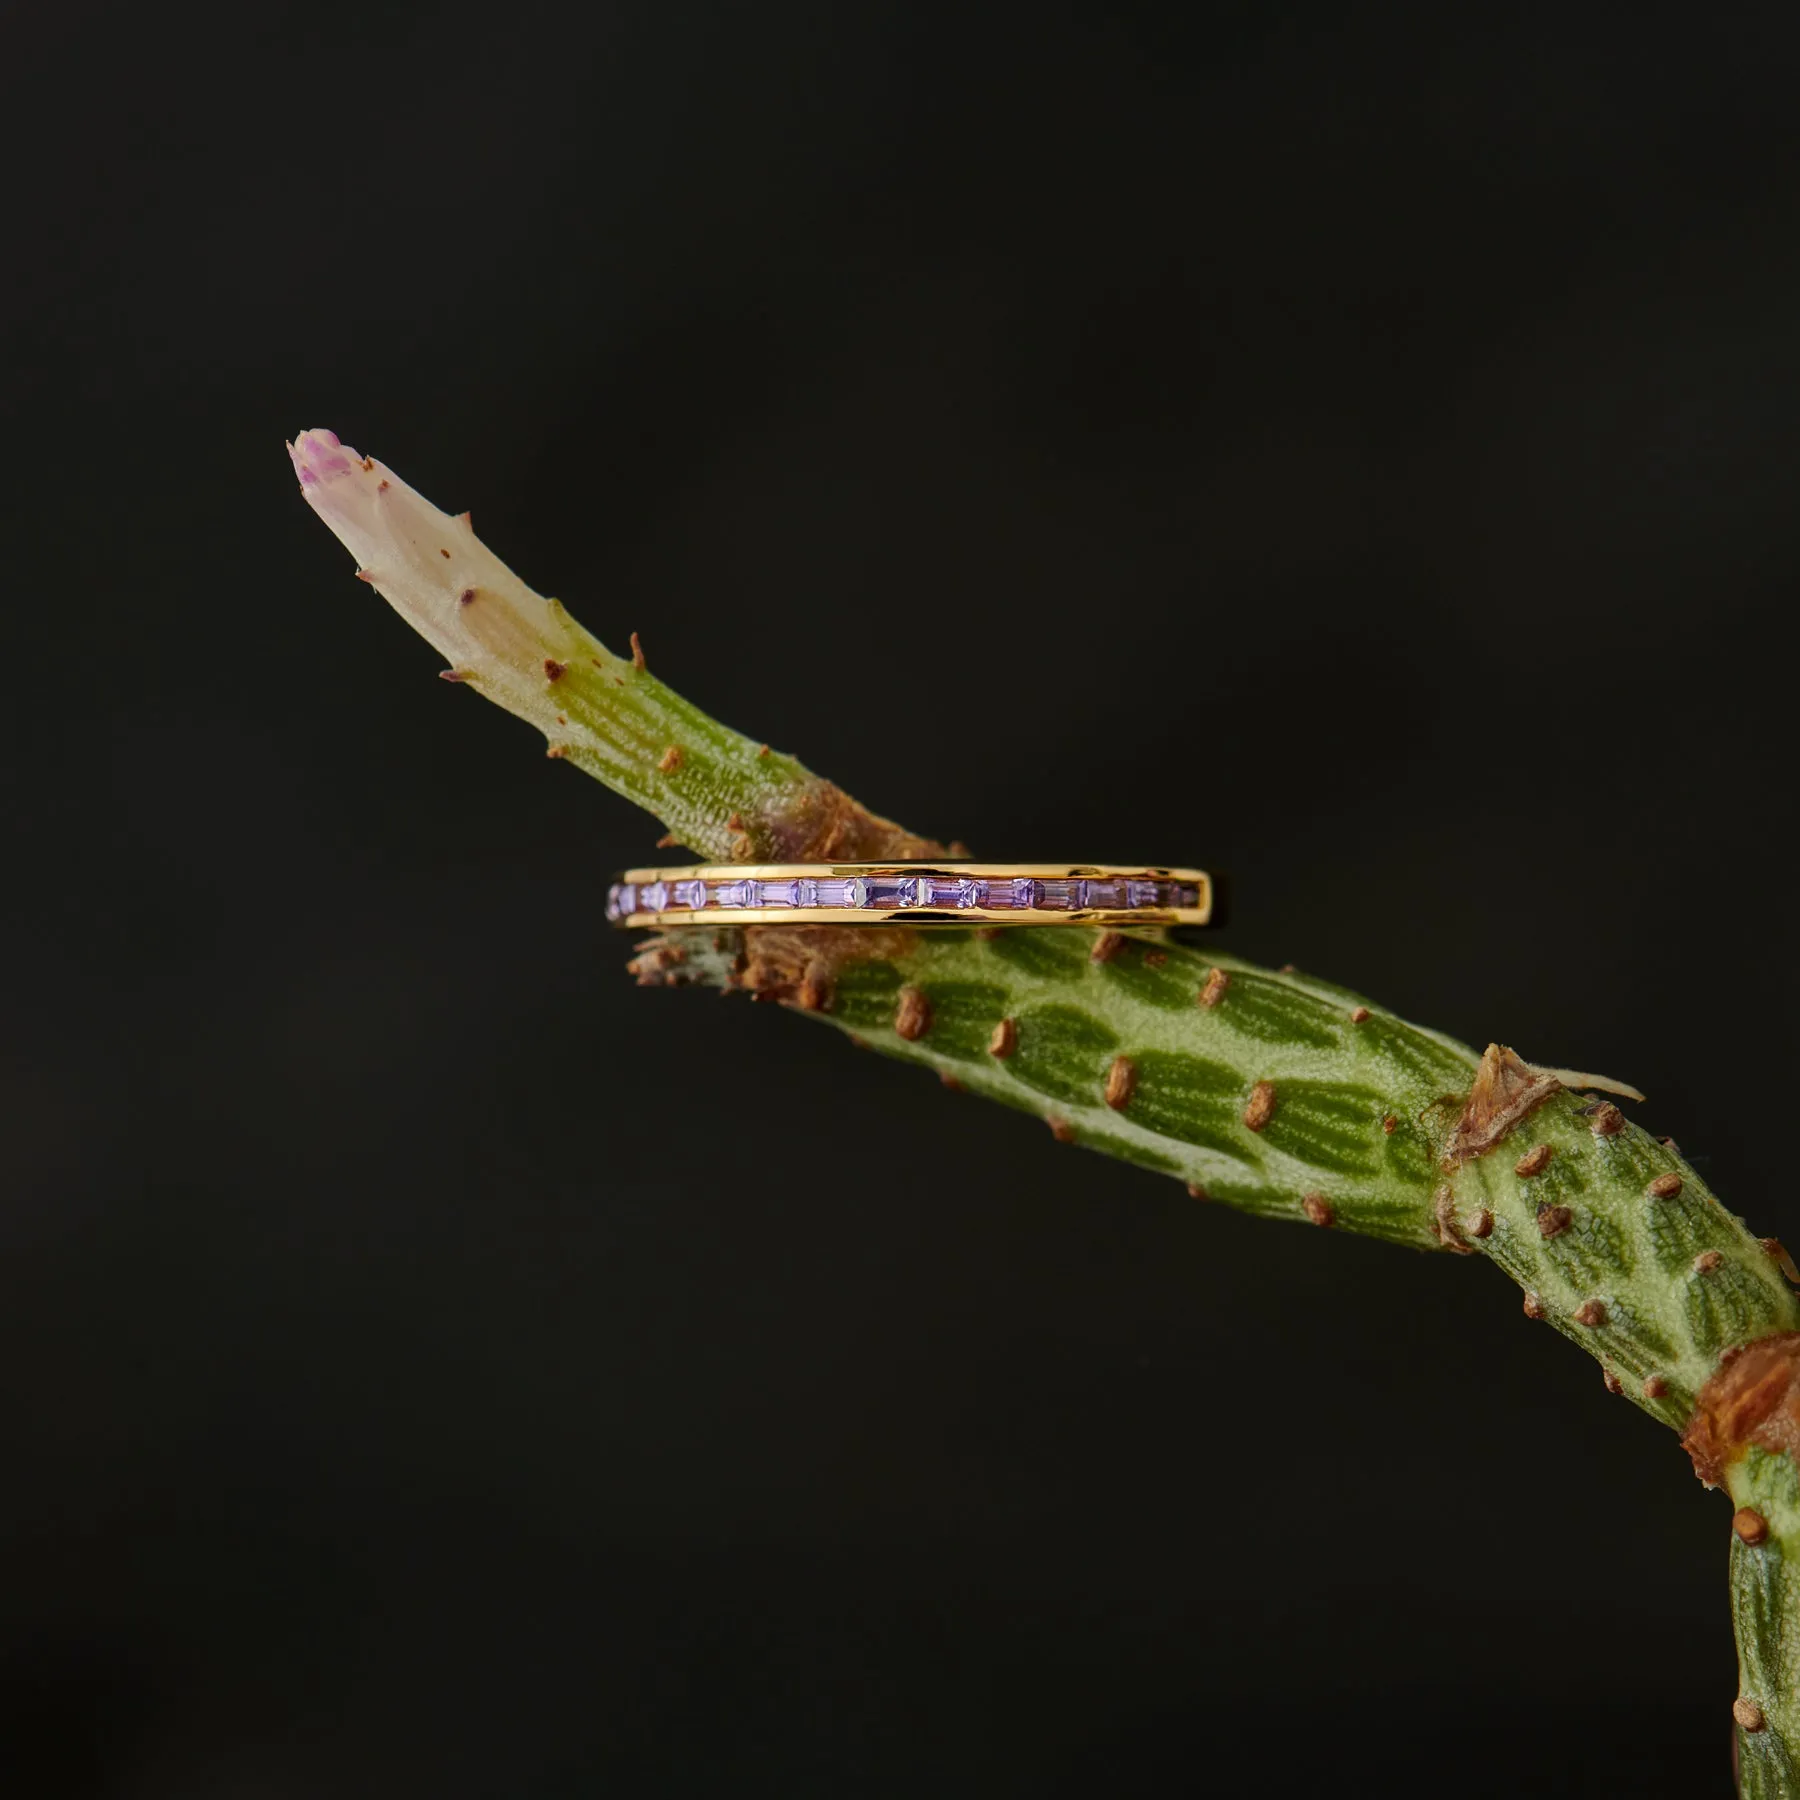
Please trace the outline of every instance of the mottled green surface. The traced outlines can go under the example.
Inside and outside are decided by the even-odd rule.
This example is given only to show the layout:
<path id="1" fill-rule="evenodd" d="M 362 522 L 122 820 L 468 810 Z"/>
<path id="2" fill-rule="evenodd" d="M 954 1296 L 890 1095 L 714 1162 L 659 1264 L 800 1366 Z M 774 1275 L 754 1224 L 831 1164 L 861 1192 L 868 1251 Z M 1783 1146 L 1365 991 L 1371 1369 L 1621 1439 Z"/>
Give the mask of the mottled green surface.
<path id="1" fill-rule="evenodd" d="M 1487 1152 L 1457 1164 L 1446 1155 L 1480 1060 L 1473 1049 L 1407 1023 L 1333 985 L 1130 933 L 1108 961 L 1093 961 L 1097 933 L 1073 929 L 912 933 L 898 957 L 850 965 L 830 1010 L 803 1015 L 847 1030 L 878 1051 L 938 1070 L 967 1090 L 1040 1115 L 1073 1142 L 1194 1184 L 1214 1200 L 1262 1215 L 1315 1225 L 1323 1200 L 1333 1226 L 1416 1246 L 1486 1256 L 1522 1286 L 1527 1309 L 1596 1357 L 1625 1397 L 1677 1432 L 1685 1427 L 1698 1392 L 1731 1346 L 1800 1328 L 1800 1302 L 1771 1253 L 1673 1148 L 1618 1118 L 1595 1096 L 1557 1089 Z M 1800 1598 L 1789 1559 L 1800 1558 L 1800 1487 L 1792 1460 L 1755 1451 L 1725 1472 L 1732 1499 L 1767 1516 L 1771 1534 L 1757 1547 L 1732 1538 L 1731 1589 L 1742 1667 L 1740 1692 L 1762 1708 L 1763 1728 L 1737 1731 L 1744 1795 L 1760 1800 L 1800 1800 Z M 684 955 L 670 974 L 726 986 L 741 979 L 739 934 L 669 933 Z M 904 987 L 920 989 L 932 1004 L 929 1029 L 910 1041 L 894 1029 Z M 1123 1109 L 1105 1104 L 1108 1070 L 1124 1055 L 1137 1077 Z M 1262 1082 L 1273 1084 L 1274 1107 L 1260 1131 L 1245 1125 L 1245 1110 Z M 1017 1046 L 1002 1059 L 986 1048 L 999 1021 L 1014 1020 Z"/>
<path id="2" fill-rule="evenodd" d="M 1736 1730 L 1743 1796 L 1748 1800 L 1789 1800 L 1800 1791 L 1800 1577 L 1800 1471 L 1791 1457 L 1753 1449 L 1729 1471 L 1729 1489 L 1736 1505 L 1753 1509 L 1768 1522 L 1768 1538 L 1753 1546 L 1732 1535 L 1729 1582 L 1740 1664 L 1739 1693 L 1760 1705 L 1767 1722 L 1761 1731 Z"/>

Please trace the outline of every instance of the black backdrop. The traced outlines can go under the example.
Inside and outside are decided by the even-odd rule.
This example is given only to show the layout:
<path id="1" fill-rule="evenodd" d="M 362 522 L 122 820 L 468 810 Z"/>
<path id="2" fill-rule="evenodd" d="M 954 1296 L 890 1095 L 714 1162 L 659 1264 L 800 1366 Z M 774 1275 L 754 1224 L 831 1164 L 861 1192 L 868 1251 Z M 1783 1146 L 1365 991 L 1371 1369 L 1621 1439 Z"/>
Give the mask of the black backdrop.
<path id="1" fill-rule="evenodd" d="M 638 628 L 661 675 L 905 821 L 995 854 L 1195 859 L 1235 875 L 1234 951 L 1317 970 L 1462 1037 L 1622 1076 L 1759 1230 L 1800 1233 L 1791 1187 L 1790 689 L 1783 624 L 1800 580 L 1800 199 L 1793 34 L 1781 10 L 1401 11 L 1353 23 L 1281 9 L 934 9 L 888 4 L 308 8 L 267 2 L 222 13 L 7 8 L 4 320 L 7 938 L 0 1233 L 0 1764 L 22 1796 L 1313 1794 L 1358 1779 L 1387 1792 L 1726 1794 L 1733 1681 L 1722 1500 L 1487 1268 L 1242 1220 L 763 1008 L 632 989 L 595 895 L 655 829 L 435 670 L 297 498 L 281 439 L 326 423 L 453 509 L 612 644 Z"/>

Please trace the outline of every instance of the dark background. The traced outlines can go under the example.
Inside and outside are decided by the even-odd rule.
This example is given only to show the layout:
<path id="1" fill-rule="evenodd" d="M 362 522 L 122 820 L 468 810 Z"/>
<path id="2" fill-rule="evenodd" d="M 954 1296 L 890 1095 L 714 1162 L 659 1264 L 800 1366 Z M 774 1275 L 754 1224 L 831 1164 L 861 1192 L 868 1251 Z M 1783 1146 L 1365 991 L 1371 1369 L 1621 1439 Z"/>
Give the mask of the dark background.
<path id="1" fill-rule="evenodd" d="M 329 9 L 264 3 L 227 12 L 7 8 L 4 333 L 7 932 L 0 1233 L 0 1756 L 9 1796 L 1141 1795 L 1261 1792 L 1727 1794 L 1732 1664 L 1723 1501 L 1487 1268 L 1243 1220 L 765 1009 L 631 987 L 597 895 L 657 829 L 467 693 L 365 587 L 296 494 L 281 440 L 325 423 L 453 510 L 614 646 L 639 629 L 661 676 L 900 818 L 989 854 L 1197 860 L 1236 877 L 1231 950 L 1320 971 L 1465 1039 L 1630 1078 L 1732 1206 L 1794 1236 L 1789 615 L 1800 583 L 1800 186 L 1789 9 L 1392 12 L 701 4 Z"/>

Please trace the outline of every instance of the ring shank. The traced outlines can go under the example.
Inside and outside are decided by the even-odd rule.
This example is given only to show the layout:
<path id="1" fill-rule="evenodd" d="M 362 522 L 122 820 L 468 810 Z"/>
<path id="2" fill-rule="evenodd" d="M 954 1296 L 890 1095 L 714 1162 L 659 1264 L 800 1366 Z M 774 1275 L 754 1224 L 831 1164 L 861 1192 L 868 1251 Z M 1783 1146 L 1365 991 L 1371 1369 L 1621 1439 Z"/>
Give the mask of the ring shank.
<path id="1" fill-rule="evenodd" d="M 626 871 L 608 895 L 607 917 L 621 927 L 776 924 L 959 926 L 986 924 L 1021 926 L 1207 925 L 1214 918 L 1214 882 L 1204 870 L 1145 865 L 922 862 L 748 864 L 637 868 Z"/>

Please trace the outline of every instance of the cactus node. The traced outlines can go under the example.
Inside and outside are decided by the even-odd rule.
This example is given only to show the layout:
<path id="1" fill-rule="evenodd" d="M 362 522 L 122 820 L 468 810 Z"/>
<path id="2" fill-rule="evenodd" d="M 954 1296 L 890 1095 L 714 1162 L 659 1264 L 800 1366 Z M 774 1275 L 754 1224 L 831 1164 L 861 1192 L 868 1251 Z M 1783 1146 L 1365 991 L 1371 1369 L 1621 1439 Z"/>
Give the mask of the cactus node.
<path id="1" fill-rule="evenodd" d="M 1319 1194 L 1307 1194 L 1302 1201 L 1302 1210 L 1313 1225 L 1325 1228 L 1330 1228 L 1335 1225 L 1336 1217 L 1334 1208 L 1324 1196 Z"/>
<path id="2" fill-rule="evenodd" d="M 1648 1197 L 1663 1200 L 1672 1199 L 1678 1196 L 1682 1191 L 1684 1184 L 1681 1176 L 1672 1172 L 1658 1176 L 1648 1183 L 1644 1191 Z"/>
<path id="3" fill-rule="evenodd" d="M 912 986 L 904 986 L 900 991 L 894 1021 L 894 1030 L 904 1041 L 913 1042 L 925 1036 L 932 1022 L 931 1003 L 922 990 Z"/>
<path id="4" fill-rule="evenodd" d="M 1541 1236 L 1548 1241 L 1567 1231 L 1572 1222 L 1573 1215 L 1570 1207 L 1559 1205 L 1541 1205 L 1538 1210 L 1536 1220 Z"/>
<path id="5" fill-rule="evenodd" d="M 1349 1015 L 1350 1022 L 1354 1024 L 1362 1024 L 1371 1016 L 1369 1007 L 1359 1005 L 1352 1009 Z"/>
<path id="6" fill-rule="evenodd" d="M 1575 1322 L 1589 1328 L 1597 1328 L 1606 1324 L 1609 1316 L 1606 1305 L 1600 1299 L 1590 1299 L 1582 1304 L 1571 1316 Z"/>
<path id="7" fill-rule="evenodd" d="M 635 671 L 647 672 L 647 663 L 639 635 L 635 630 L 629 634 L 632 665 Z"/>
<path id="8" fill-rule="evenodd" d="M 1608 1137 L 1616 1135 L 1623 1130 L 1625 1123 L 1624 1115 L 1618 1106 L 1607 1100 L 1596 1104 L 1589 1114 L 1589 1128 L 1595 1136 Z"/>
<path id="9" fill-rule="evenodd" d="M 1090 954 L 1090 960 L 1097 964 L 1104 964 L 1113 960 L 1126 941 L 1122 933 L 1112 930 L 1106 930 L 1098 934 Z"/>
<path id="10" fill-rule="evenodd" d="M 1668 1392 L 1668 1384 L 1666 1378 L 1658 1373 L 1645 1377 L 1640 1390 L 1644 1398 L 1654 1400 L 1662 1398 Z"/>
<path id="11" fill-rule="evenodd" d="M 1251 1131 L 1260 1133 L 1268 1124 L 1274 1113 L 1276 1105 L 1276 1091 L 1274 1083 L 1265 1079 L 1257 1082 L 1254 1086 L 1242 1116 L 1243 1125 Z"/>
<path id="12" fill-rule="evenodd" d="M 1762 1544 L 1769 1536 L 1769 1525 L 1763 1514 L 1753 1508 L 1743 1507 L 1735 1512 L 1732 1519 L 1732 1527 L 1735 1534 L 1743 1543 L 1752 1547 Z"/>
<path id="13" fill-rule="evenodd" d="M 1464 1240 L 1462 1229 L 1456 1216 L 1454 1191 L 1447 1185 L 1442 1185 L 1434 1192 L 1433 1201 L 1435 1229 L 1439 1243 L 1445 1248 L 1460 1254 L 1474 1254 L 1473 1250 Z"/>
<path id="14" fill-rule="evenodd" d="M 1526 1117 L 1563 1088 L 1556 1075 L 1534 1069 L 1509 1048 L 1491 1043 L 1483 1054 L 1465 1105 L 1442 1158 L 1444 1168 L 1451 1171 L 1495 1147 Z"/>
<path id="15" fill-rule="evenodd" d="M 1553 1159 L 1554 1149 L 1549 1143 L 1536 1145 L 1515 1163 L 1514 1174 L 1521 1179 L 1530 1179 L 1542 1173 Z"/>
<path id="16" fill-rule="evenodd" d="M 1724 1260 L 1721 1252 L 1715 1249 L 1707 1249 L 1694 1257 L 1692 1267 L 1694 1272 L 1701 1275 L 1709 1274 L 1718 1269 Z"/>
<path id="17" fill-rule="evenodd" d="M 1733 1702 L 1732 1710 L 1735 1721 L 1745 1732 L 1754 1734 L 1763 1731 L 1766 1726 L 1766 1719 L 1762 1709 L 1756 1701 L 1746 1696 L 1742 1696 Z"/>
<path id="18" fill-rule="evenodd" d="M 995 1026 L 988 1043 L 988 1052 L 997 1059 L 1004 1059 L 1012 1055 L 1017 1048 L 1018 1032 L 1016 1021 L 1009 1017 L 1000 1020 Z"/>
<path id="19" fill-rule="evenodd" d="M 1204 985 L 1198 995 L 1198 1004 L 1209 1009 L 1216 1008 L 1222 1000 L 1230 984 L 1230 977 L 1226 971 L 1214 966 L 1209 971 Z"/>
<path id="20" fill-rule="evenodd" d="M 661 773 L 671 774 L 680 768 L 684 760 L 684 753 L 679 745 L 670 745 L 660 757 L 656 766 Z"/>
<path id="21" fill-rule="evenodd" d="M 1136 1066 L 1127 1055 L 1118 1055 L 1108 1069 L 1103 1095 L 1106 1106 L 1116 1111 L 1123 1111 L 1128 1104 L 1136 1085 L 1137 1075 Z"/>
<path id="22" fill-rule="evenodd" d="M 1522 1295 L 1522 1309 L 1527 1317 L 1536 1320 L 1543 1320 L 1548 1314 L 1542 1299 L 1533 1291 L 1527 1290 Z"/>
<path id="23" fill-rule="evenodd" d="M 1761 1246 L 1776 1263 L 1789 1283 L 1800 1287 L 1800 1268 L 1779 1238 L 1771 1237 L 1758 1240 Z"/>

